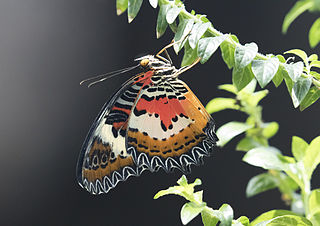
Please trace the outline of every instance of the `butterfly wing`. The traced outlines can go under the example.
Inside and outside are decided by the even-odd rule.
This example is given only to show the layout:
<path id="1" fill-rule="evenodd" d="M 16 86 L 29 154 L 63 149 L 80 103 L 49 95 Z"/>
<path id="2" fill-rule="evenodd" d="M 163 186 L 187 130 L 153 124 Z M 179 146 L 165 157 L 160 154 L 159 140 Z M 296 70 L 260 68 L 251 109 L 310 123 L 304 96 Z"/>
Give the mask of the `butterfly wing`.
<path id="1" fill-rule="evenodd" d="M 138 75 L 124 83 L 121 87 L 105 105 L 94 122 L 90 130 L 82 147 L 78 161 L 77 170 L 77 179 L 80 185 L 86 189 L 91 193 L 95 194 L 106 193 L 120 181 L 125 180 L 131 175 L 137 175 L 134 169 L 136 168 L 131 154 L 127 152 L 126 137 L 128 121 L 132 109 L 143 87 L 147 85 L 152 81 L 150 79 L 154 72 L 150 71 Z"/>
<path id="2" fill-rule="evenodd" d="M 139 174 L 146 169 L 153 171 L 157 171 L 160 167 L 166 171 L 170 171 L 174 168 L 178 168 L 183 172 L 189 172 L 191 163 L 197 165 L 202 162 L 202 157 L 209 155 L 217 140 L 214 130 L 214 125 L 213 120 L 196 97 L 185 83 L 178 79 L 174 79 L 170 81 L 165 81 L 156 85 L 143 90 L 132 111 L 128 124 L 128 132 L 127 136 L 128 148 L 128 152 L 133 154 L 133 161 L 137 164 Z"/>

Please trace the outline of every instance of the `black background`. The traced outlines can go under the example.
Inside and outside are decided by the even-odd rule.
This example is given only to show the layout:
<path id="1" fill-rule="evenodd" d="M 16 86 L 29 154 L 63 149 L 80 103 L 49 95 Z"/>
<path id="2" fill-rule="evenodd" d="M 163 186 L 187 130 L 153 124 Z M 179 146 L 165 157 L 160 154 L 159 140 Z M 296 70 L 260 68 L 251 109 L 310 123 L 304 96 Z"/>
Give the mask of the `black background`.
<path id="1" fill-rule="evenodd" d="M 1 225 L 180 225 L 179 213 L 184 201 L 181 197 L 169 196 L 153 201 L 153 196 L 157 191 L 175 184 L 181 173 L 167 174 L 161 171 L 153 174 L 146 172 L 139 178 L 133 178 L 121 183 L 107 195 L 93 196 L 78 186 L 75 179 L 75 167 L 81 145 L 92 122 L 105 102 L 131 74 L 120 76 L 89 89 L 79 85 L 79 81 L 90 76 L 133 65 L 134 57 L 143 53 L 154 53 L 170 42 L 173 36 L 169 28 L 163 38 L 156 40 L 155 31 L 157 13 L 146 0 L 137 17 L 131 24 L 127 24 L 127 15 L 116 16 L 115 1 L 105 0 L 0 0 L 0 104 L 1 141 L 0 163 L 1 171 L 0 197 Z M 309 28 L 318 15 L 306 13 L 293 23 L 286 36 L 281 34 L 281 26 L 284 15 L 295 2 L 288 0 L 258 1 L 254 0 L 238 1 L 188 1 L 184 2 L 188 10 L 194 9 L 198 13 L 206 14 L 216 28 L 225 33 L 235 33 L 242 43 L 257 42 L 261 53 L 281 53 L 292 48 L 302 48 L 310 54 L 314 52 L 319 53 L 319 47 L 312 51 L 309 47 L 307 39 Z M 234 151 L 235 141 L 205 160 L 205 166 L 195 167 L 188 178 L 191 182 L 196 178 L 201 178 L 203 182 L 204 198 L 208 205 L 216 209 L 223 203 L 228 203 L 234 208 L 235 216 L 246 215 L 252 219 L 263 212 L 273 209 L 287 208 L 280 199 L 280 194 L 276 189 L 249 199 L 245 198 L 245 189 L 249 178 L 264 171 L 248 165 L 240 160 L 244 154 Z M 319 134 L 319 124 L 320 106 L 318 102 L 303 112 L 294 109 L 284 83 L 277 90 L 271 83 L 268 87 L 270 94 L 262 101 L 265 121 L 279 121 L 280 129 L 276 137 L 271 139 L 271 144 L 282 150 L 284 154 L 289 154 L 291 143 L 291 136 L 297 135 L 309 142 Z M 214 97 L 226 95 L 225 91 L 217 91 L 217 85 L 231 82 L 231 75 L 218 52 L 205 65 L 199 65 L 179 77 L 187 82 L 199 99 L 205 104 Z M 236 112 L 226 111 L 213 115 L 218 127 L 229 121 L 236 120 L 244 120 L 246 116 Z M 313 179 L 313 187 L 320 186 L 319 176 Z M 189 225 L 200 225 L 199 217 Z M 177 67 L 180 63 L 178 57 L 175 61 Z"/>

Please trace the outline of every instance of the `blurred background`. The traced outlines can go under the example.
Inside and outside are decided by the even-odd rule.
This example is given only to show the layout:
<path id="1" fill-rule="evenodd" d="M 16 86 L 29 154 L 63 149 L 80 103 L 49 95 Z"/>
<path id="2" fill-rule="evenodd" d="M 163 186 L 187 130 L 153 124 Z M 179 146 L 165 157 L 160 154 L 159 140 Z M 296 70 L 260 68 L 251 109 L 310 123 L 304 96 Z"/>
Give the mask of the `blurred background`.
<path id="1" fill-rule="evenodd" d="M 0 0 L 0 131 L 1 135 L 0 150 L 0 166 L 1 170 L 0 201 L 1 225 L 180 225 L 180 208 L 186 202 L 180 197 L 169 196 L 153 201 L 155 192 L 175 184 L 181 173 L 177 171 L 169 175 L 162 171 L 153 174 L 146 171 L 140 178 L 130 178 L 105 195 L 93 196 L 78 186 L 75 177 L 75 169 L 79 151 L 91 124 L 105 102 L 131 74 L 119 76 L 89 89 L 78 84 L 82 79 L 133 65 L 135 56 L 147 53 L 154 53 L 170 42 L 173 36 L 169 28 L 162 39 L 156 40 L 155 33 L 157 12 L 145 0 L 137 18 L 129 25 L 127 21 L 127 14 L 116 16 L 115 1 L 103 0 Z M 281 35 L 281 25 L 285 15 L 295 2 L 290 0 L 200 1 L 185 0 L 187 10 L 194 9 L 197 13 L 206 14 L 220 32 L 237 34 L 241 43 L 257 42 L 260 52 L 277 54 L 293 48 L 301 48 L 309 54 L 319 52 L 319 47 L 311 51 L 307 39 L 310 26 L 319 15 L 305 13 L 294 22 L 286 35 Z M 233 151 L 236 143 L 232 142 L 205 160 L 203 167 L 193 167 L 192 174 L 187 176 L 190 181 L 200 177 L 203 183 L 204 199 L 211 207 L 218 208 L 225 202 L 233 207 L 236 216 L 245 215 L 252 219 L 262 213 L 271 209 L 287 208 L 280 199 L 280 193 L 275 190 L 247 199 L 245 195 L 246 184 L 251 177 L 264 171 L 240 161 L 244 153 Z M 284 153 L 289 155 L 292 135 L 297 135 L 309 142 L 319 134 L 320 102 L 316 103 L 303 112 L 294 109 L 284 83 L 277 89 L 269 83 L 270 94 L 262 101 L 264 107 L 263 118 L 267 121 L 279 121 L 280 131 L 270 142 Z M 218 85 L 231 82 L 231 74 L 218 51 L 205 65 L 198 65 L 181 76 L 205 106 L 213 97 L 226 96 L 225 92 L 217 90 Z M 229 121 L 245 119 L 245 115 L 230 110 L 213 115 L 218 127 Z M 313 187 L 320 186 L 319 175 L 313 179 Z M 200 225 L 199 217 L 189 225 Z M 174 59 L 176 67 L 180 65 L 180 57 Z"/>

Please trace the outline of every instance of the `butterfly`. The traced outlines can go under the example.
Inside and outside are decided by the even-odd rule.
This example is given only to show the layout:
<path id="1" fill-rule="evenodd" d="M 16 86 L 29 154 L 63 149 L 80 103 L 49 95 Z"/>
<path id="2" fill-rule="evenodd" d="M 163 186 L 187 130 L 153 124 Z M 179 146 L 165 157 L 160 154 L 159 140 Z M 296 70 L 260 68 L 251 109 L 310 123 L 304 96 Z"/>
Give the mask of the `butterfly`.
<path id="1" fill-rule="evenodd" d="M 82 147 L 77 164 L 77 178 L 79 185 L 93 194 L 106 193 L 121 181 L 125 181 L 131 176 L 139 176 L 143 171 L 148 170 L 154 172 L 160 169 L 170 172 L 175 168 L 189 174 L 191 165 L 199 165 L 203 163 L 203 156 L 209 156 L 213 149 L 218 139 L 214 131 L 215 125 L 212 118 L 192 91 L 178 76 L 198 63 L 200 58 L 192 64 L 178 69 L 174 67 L 166 49 L 173 45 L 170 44 L 155 55 L 148 55 L 135 59 L 139 62 L 136 66 L 119 71 L 115 74 L 126 72 L 136 67 L 142 68 L 142 72 L 127 80 L 104 106 L 92 125 Z M 160 55 L 163 51 L 167 54 L 167 58 Z M 107 78 L 102 78 L 99 82 Z"/>

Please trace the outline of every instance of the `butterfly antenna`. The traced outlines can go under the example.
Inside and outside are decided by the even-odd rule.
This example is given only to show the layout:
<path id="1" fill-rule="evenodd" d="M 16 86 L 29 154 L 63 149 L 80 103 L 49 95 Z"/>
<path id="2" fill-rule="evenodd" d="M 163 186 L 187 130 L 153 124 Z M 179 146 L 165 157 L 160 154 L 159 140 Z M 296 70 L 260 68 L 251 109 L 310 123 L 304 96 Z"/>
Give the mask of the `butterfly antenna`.
<path id="1" fill-rule="evenodd" d="M 93 85 L 103 81 L 111 78 L 117 75 L 125 73 L 134 69 L 140 66 L 139 65 L 139 64 L 137 65 L 122 69 L 110 72 L 96 76 L 86 79 L 82 80 L 80 83 L 80 85 L 82 85 L 87 82 L 90 82 L 88 85 L 88 87 L 91 87 Z M 97 81 L 91 82 L 89 81 L 92 81 L 95 80 Z"/>

